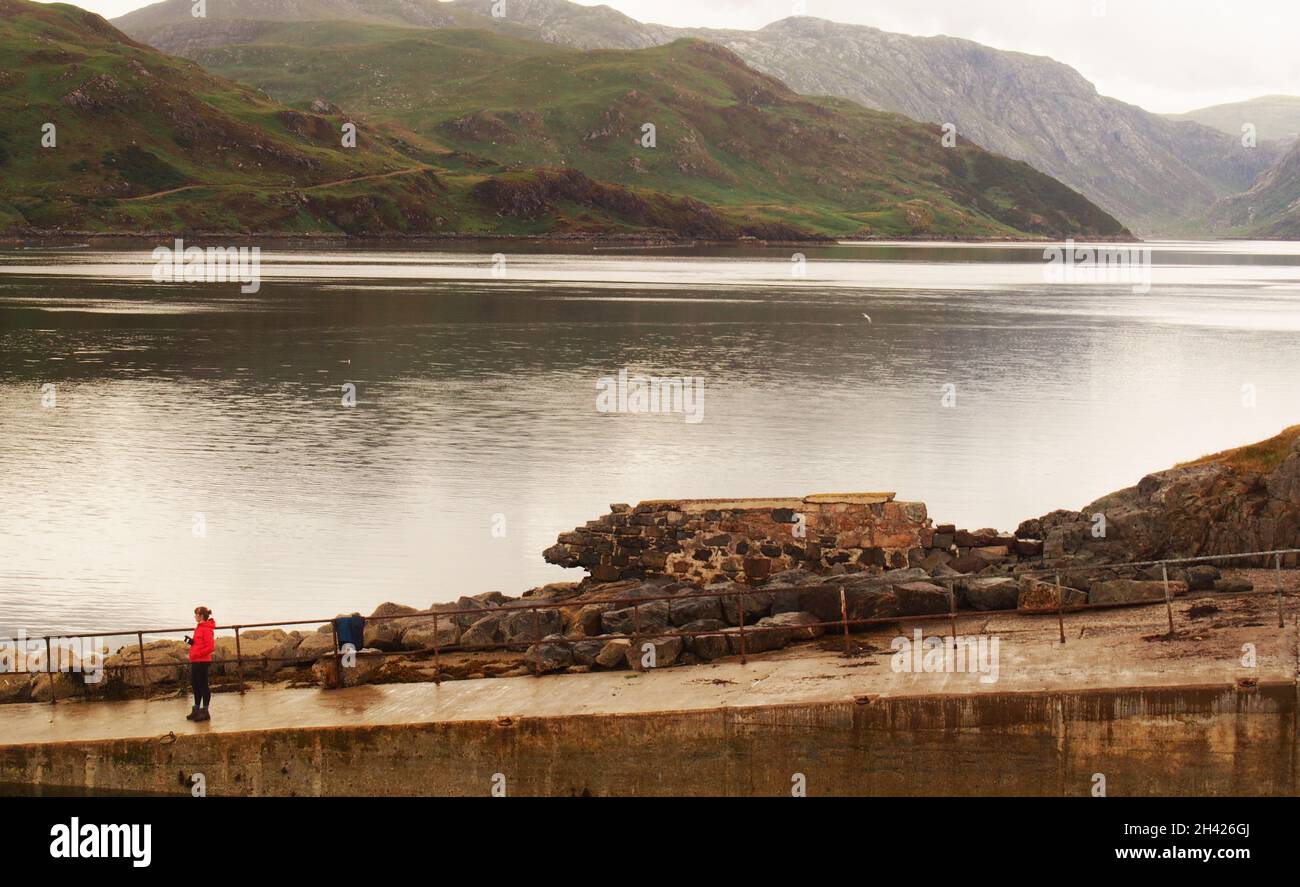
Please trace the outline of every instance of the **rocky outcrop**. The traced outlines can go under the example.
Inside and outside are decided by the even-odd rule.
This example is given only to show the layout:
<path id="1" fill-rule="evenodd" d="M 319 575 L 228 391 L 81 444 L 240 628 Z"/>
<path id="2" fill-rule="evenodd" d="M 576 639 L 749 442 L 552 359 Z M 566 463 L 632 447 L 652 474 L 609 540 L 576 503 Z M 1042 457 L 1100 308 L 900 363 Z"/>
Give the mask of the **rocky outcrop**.
<path id="1" fill-rule="evenodd" d="M 1100 564 L 1217 555 L 1300 547 L 1300 429 L 1299 425 L 1270 440 L 1249 447 L 1218 454 L 1145 477 L 1137 485 L 1105 496 L 1078 512 L 1057 511 L 1022 524 L 1016 536 L 1031 535 L 1044 539 L 1044 557 L 1049 565 L 1092 563 Z M 1294 556 L 1286 564 L 1295 566 Z"/>

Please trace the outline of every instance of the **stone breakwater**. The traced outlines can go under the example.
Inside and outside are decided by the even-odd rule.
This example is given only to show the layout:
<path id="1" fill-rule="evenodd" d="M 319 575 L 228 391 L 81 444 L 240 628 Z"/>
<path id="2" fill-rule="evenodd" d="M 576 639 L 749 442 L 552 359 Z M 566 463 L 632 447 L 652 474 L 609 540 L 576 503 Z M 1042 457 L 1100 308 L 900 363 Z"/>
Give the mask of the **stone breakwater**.
<path id="1" fill-rule="evenodd" d="M 746 627 L 744 649 L 751 654 L 817 638 L 839 620 L 889 619 L 943 613 L 952 605 L 967 611 L 1016 610 L 1027 613 L 1165 600 L 1162 570 L 1121 567 L 1119 563 L 1300 547 L 1300 425 L 1269 440 L 1149 475 L 1135 486 L 1106 496 L 1078 511 L 1057 511 L 1022 523 L 1014 534 L 933 524 L 923 503 L 896 501 L 893 493 L 822 494 L 793 499 L 677 500 L 611 506 L 610 513 L 561 536 L 544 554 L 549 562 L 586 570 L 585 580 L 534 588 L 516 599 L 494 591 L 420 609 L 388 602 L 372 612 L 363 641 L 367 651 L 417 654 L 408 660 L 363 659 L 341 679 L 349 683 L 641 667 L 644 644 L 654 645 L 656 667 L 704 662 L 741 652 L 740 623 Z M 268 678 L 307 671 L 327 686 L 339 679 L 329 660 L 335 646 L 329 625 L 315 632 L 260 631 L 241 634 L 245 676 Z M 103 695 L 186 683 L 188 666 L 184 643 L 162 639 L 145 645 L 145 668 L 136 668 L 140 650 L 128 646 L 106 660 Z M 0 673 L 0 702 L 42 700 L 85 692 L 78 674 L 39 675 Z M 1173 591 L 1249 591 L 1251 586 L 1208 565 L 1168 571 Z M 217 677 L 236 674 L 234 639 L 220 637 L 213 665 Z M 407 666 L 437 648 L 443 664 L 432 670 Z M 1060 569 L 1061 589 L 1028 573 Z M 1288 554 L 1281 565 L 1294 569 L 1298 559 Z M 516 653 L 491 656 L 503 644 Z"/>
<path id="2" fill-rule="evenodd" d="M 492 591 L 420 608 L 391 602 L 380 605 L 368 618 L 357 666 L 339 671 L 333 660 L 334 636 L 328 623 L 313 632 L 266 630 L 241 632 L 242 671 L 246 679 L 307 679 L 325 685 L 645 668 L 651 646 L 653 668 L 704 663 L 743 653 L 754 655 L 839 632 L 846 617 L 855 632 L 873 621 L 966 611 L 1018 610 L 1028 614 L 1165 600 L 1160 573 L 1095 563 L 1075 555 L 1049 557 L 1051 545 L 1026 536 L 1039 525 L 1027 521 L 1017 535 L 931 524 L 923 503 L 897 502 L 890 493 L 812 495 L 798 499 L 676 500 L 612 506 L 609 514 L 561 537 L 547 559 L 585 568 L 592 574 L 579 582 L 546 584 L 516 598 Z M 144 669 L 137 646 L 124 647 L 104 662 L 107 681 L 94 695 L 183 687 L 188 680 L 187 650 L 182 641 L 156 640 L 144 645 Z M 1242 591 L 1250 585 L 1223 579 L 1216 567 L 1201 566 L 1170 572 L 1174 595 L 1191 590 Z M 0 702 L 48 699 L 52 688 L 45 676 L 0 675 Z M 218 679 L 239 674 L 234 637 L 219 637 L 212 670 Z M 1087 568 L 1061 574 L 1062 588 L 1028 574 L 1033 571 L 1081 564 Z M 56 675 L 59 697 L 80 695 L 76 675 Z"/>

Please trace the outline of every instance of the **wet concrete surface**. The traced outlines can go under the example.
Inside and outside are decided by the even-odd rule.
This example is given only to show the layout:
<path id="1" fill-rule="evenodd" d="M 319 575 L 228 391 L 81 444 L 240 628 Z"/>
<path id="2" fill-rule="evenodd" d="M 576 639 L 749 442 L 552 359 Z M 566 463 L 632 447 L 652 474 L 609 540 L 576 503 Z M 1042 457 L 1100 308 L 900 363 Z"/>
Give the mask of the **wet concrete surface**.
<path id="1" fill-rule="evenodd" d="M 0 708 L 0 748 L 121 739 L 352 727 L 515 721 L 519 719 L 726 710 L 817 703 L 851 702 L 866 697 L 892 699 L 1160 687 L 1215 687 L 1296 682 L 1300 667 L 1296 625 L 1300 602 L 1293 594 L 1284 598 L 1286 628 L 1278 629 L 1276 598 L 1261 595 L 1234 597 L 1219 595 L 1182 598 L 1175 605 L 1177 632 L 1169 639 L 1164 605 L 1066 614 L 1062 645 L 1056 617 L 960 615 L 956 626 L 959 636 L 987 635 L 998 640 L 996 680 L 988 673 L 906 673 L 891 669 L 891 640 L 923 626 L 926 636 L 949 633 L 947 621 L 908 623 L 852 638 L 855 645 L 873 646 L 876 650 L 845 658 L 836 637 L 752 658 L 745 666 L 734 658 L 707 665 L 672 668 L 638 674 L 625 671 L 374 686 L 337 690 L 259 688 L 213 696 L 211 722 L 188 723 L 189 700 L 175 697 L 145 701 L 8 705 Z M 1255 667 L 1242 664 L 1249 644 L 1254 648 Z"/>

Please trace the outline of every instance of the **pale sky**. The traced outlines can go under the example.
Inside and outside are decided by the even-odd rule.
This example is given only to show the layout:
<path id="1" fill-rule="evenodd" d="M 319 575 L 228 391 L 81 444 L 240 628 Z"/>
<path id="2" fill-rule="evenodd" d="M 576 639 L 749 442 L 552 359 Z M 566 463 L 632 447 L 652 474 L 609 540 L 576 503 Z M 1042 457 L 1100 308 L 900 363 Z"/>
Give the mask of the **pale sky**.
<path id="1" fill-rule="evenodd" d="M 1160 112 L 1176 112 L 1273 93 L 1300 94 L 1300 52 L 1295 44 L 1300 31 L 1300 0 L 605 0 L 607 4 L 637 19 L 682 27 L 756 28 L 796 13 L 916 35 L 946 34 L 971 39 L 994 47 L 1047 55 L 1074 67 L 1098 86 L 1099 92 Z M 82 0 L 77 5 L 111 17 L 151 4 L 146 0 Z M 222 0 L 208 0 L 210 8 Z"/>

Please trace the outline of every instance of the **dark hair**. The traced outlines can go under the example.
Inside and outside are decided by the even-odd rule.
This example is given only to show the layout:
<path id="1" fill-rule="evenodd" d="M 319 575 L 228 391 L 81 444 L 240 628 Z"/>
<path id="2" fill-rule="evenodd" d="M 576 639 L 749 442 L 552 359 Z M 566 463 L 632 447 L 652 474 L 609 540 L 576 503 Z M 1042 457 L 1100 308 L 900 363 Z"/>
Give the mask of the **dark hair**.
<path id="1" fill-rule="evenodd" d="M 200 606 L 195 608 L 195 613 L 201 616 L 202 619 L 206 621 L 212 618 L 212 612 L 207 606 Z"/>

